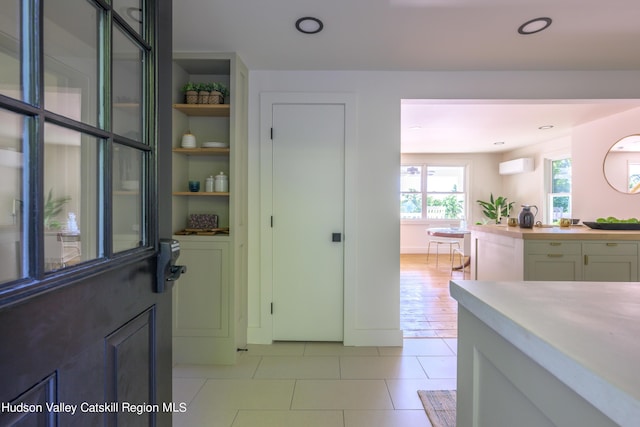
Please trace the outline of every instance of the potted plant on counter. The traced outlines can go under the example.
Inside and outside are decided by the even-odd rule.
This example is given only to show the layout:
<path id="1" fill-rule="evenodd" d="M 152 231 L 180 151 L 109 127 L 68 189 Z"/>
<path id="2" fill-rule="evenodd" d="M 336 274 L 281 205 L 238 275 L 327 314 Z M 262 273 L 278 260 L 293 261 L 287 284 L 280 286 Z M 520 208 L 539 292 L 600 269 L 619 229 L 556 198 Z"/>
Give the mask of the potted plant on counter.
<path id="1" fill-rule="evenodd" d="M 496 224 L 500 223 L 502 217 L 507 217 L 511 211 L 513 207 L 514 202 L 507 203 L 507 198 L 500 196 L 494 199 L 493 195 L 491 192 L 489 201 L 477 200 L 477 203 L 482 207 L 484 216 L 491 220 L 494 220 Z"/>

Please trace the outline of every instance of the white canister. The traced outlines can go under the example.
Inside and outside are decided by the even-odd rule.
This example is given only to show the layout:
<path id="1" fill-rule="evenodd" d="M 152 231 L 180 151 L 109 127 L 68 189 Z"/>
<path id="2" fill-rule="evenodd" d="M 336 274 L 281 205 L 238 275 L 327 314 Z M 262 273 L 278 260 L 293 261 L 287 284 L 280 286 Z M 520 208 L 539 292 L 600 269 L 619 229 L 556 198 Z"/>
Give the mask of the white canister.
<path id="1" fill-rule="evenodd" d="M 182 137 L 181 144 L 182 148 L 195 148 L 196 146 L 196 140 L 195 135 L 191 134 L 189 130 L 188 132 L 183 135 Z"/>
<path id="2" fill-rule="evenodd" d="M 228 192 L 229 190 L 229 185 L 228 176 L 223 173 L 225 172 L 220 172 L 219 174 L 215 176 L 215 182 L 214 184 L 215 192 Z"/>
<path id="3" fill-rule="evenodd" d="M 214 192 L 214 178 L 212 175 L 207 178 L 206 177 L 205 186 L 205 192 Z"/>

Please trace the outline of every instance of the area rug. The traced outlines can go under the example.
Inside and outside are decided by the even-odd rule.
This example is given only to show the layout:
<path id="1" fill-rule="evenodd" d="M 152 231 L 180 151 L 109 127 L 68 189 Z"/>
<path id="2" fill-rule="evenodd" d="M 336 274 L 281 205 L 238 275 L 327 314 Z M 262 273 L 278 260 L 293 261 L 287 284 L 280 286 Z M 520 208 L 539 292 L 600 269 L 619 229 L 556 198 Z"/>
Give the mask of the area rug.
<path id="1" fill-rule="evenodd" d="M 433 427 L 456 427 L 456 390 L 418 390 L 418 394 L 429 419 Z"/>

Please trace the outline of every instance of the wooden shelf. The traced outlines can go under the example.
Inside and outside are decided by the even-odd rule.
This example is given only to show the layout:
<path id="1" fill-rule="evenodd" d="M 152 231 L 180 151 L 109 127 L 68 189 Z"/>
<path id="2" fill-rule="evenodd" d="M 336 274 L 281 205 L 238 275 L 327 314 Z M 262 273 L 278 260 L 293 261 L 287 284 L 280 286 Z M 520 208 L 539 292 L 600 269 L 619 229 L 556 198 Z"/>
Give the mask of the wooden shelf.
<path id="1" fill-rule="evenodd" d="M 227 155 L 231 152 L 229 147 L 224 148 L 174 148 L 171 150 L 175 153 L 187 155 L 192 156 L 220 155 Z"/>
<path id="2" fill-rule="evenodd" d="M 182 192 L 173 192 L 174 197 L 175 196 L 198 196 L 202 197 L 223 196 L 229 196 L 229 192 L 196 192 L 184 191 Z"/>
<path id="3" fill-rule="evenodd" d="M 185 114 L 191 116 L 202 116 L 225 117 L 230 117 L 230 104 L 174 104 L 173 106 L 176 110 L 180 111 Z"/>

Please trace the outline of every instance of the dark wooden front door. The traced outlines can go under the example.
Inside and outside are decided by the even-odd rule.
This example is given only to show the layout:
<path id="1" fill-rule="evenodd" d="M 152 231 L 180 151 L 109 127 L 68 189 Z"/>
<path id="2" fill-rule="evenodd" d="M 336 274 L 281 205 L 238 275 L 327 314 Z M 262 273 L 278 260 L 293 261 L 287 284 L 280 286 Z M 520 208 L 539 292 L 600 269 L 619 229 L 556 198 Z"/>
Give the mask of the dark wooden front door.
<path id="1" fill-rule="evenodd" d="M 0 218 L 0 426 L 171 426 L 172 412 L 183 408 L 171 399 L 171 291 L 157 292 L 156 262 L 160 238 L 171 236 L 171 0 L 9 0 L 0 11 L 0 211 L 11 215 Z"/>

